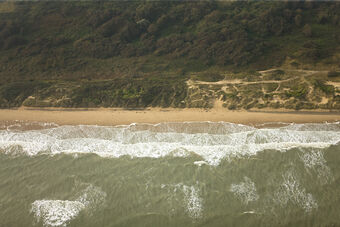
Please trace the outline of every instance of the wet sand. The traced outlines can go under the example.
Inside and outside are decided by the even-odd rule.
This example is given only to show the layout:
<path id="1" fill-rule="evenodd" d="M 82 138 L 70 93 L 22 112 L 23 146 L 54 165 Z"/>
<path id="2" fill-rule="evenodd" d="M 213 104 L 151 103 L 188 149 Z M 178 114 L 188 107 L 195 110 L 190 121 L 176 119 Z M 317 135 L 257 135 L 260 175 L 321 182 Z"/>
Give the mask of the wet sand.
<path id="1" fill-rule="evenodd" d="M 172 122 L 199 121 L 211 121 L 216 122 L 220 121 L 245 124 L 258 124 L 270 122 L 301 123 L 316 123 L 340 121 L 340 112 L 293 112 L 281 111 L 275 112 L 270 110 L 262 111 L 232 111 L 224 109 L 211 109 L 207 110 L 201 109 L 196 109 L 150 108 L 146 109 L 130 110 L 114 108 L 75 109 L 53 108 L 41 108 L 37 109 L 31 108 L 21 108 L 17 109 L 4 109 L 0 110 L 0 121 L 13 121 L 17 120 L 24 121 L 53 122 L 62 125 L 124 125 L 134 123 L 149 123 Z"/>

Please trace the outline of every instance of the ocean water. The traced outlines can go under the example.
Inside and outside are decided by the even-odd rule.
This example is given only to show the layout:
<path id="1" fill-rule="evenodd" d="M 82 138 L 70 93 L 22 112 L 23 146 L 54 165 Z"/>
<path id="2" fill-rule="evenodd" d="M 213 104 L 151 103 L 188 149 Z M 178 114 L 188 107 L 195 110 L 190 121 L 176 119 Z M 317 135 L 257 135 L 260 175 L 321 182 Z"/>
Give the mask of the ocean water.
<path id="1" fill-rule="evenodd" d="M 147 124 L 133 124 L 125 126 L 61 126 L 51 123 L 26 122 L 17 121 L 0 123 L 0 227 L 59 226 L 77 226 L 81 227 L 106 226 L 278 226 L 340 226 L 340 123 L 306 124 L 266 124 L 251 126 L 221 122 L 198 122 Z"/>

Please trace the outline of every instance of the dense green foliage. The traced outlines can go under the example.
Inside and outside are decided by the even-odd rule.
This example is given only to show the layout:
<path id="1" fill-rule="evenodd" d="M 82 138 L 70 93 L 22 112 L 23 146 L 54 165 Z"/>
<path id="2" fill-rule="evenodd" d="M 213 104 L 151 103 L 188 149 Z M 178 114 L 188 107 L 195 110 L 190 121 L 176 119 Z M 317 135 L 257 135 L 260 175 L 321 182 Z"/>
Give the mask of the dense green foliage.
<path id="1" fill-rule="evenodd" d="M 291 64 L 314 64 L 322 61 L 326 64 L 338 64 L 339 60 L 338 52 L 340 45 L 340 3 L 334 2 L 198 2 L 66 2 L 52 2 L 32 2 L 0 3 L 0 8 L 7 6 L 6 10 L 0 10 L 0 46 L 1 78 L 22 75 L 56 77 L 89 76 L 93 78 L 138 72 L 161 71 L 173 71 L 180 69 L 186 71 L 201 71 L 213 66 L 228 67 L 235 70 L 244 68 L 263 69 L 282 64 L 287 57 L 297 60 Z M 125 60 L 141 57 L 139 65 Z M 177 63 L 168 63 L 173 60 Z M 14 4 L 12 8 L 7 5 Z"/>
<path id="2" fill-rule="evenodd" d="M 192 73 L 201 72 L 196 79 L 208 81 L 215 81 L 225 78 L 218 72 L 252 72 L 279 66 L 295 68 L 324 68 L 336 71 L 340 68 L 340 2 L 311 2 L 295 1 L 289 2 L 251 1 L 195 1 L 191 2 L 163 1 L 94 2 L 60 1 L 36 2 L 0 2 L 0 94 L 1 106 L 18 105 L 37 89 L 41 91 L 42 87 L 36 87 L 64 83 L 80 83 L 81 87 L 74 92 L 79 95 L 72 98 L 72 106 L 145 106 L 150 105 L 181 106 L 179 101 L 172 102 L 169 97 L 182 96 L 182 91 L 186 86 L 184 82 Z M 298 87 L 287 93 L 288 96 L 304 96 L 306 92 Z M 172 87 L 171 78 L 176 78 L 180 92 Z M 272 75 L 273 79 L 282 77 L 279 70 L 276 75 Z M 149 98 L 160 93 L 165 96 Z M 337 77 L 337 73 L 331 73 L 329 77 Z M 131 83 L 131 78 L 137 82 Z"/>
<path id="3" fill-rule="evenodd" d="M 17 107 L 23 105 L 37 107 L 86 107 L 96 107 L 100 106 L 107 107 L 142 108 L 148 106 L 171 107 L 184 107 L 183 101 L 186 96 L 187 88 L 181 78 L 168 78 L 164 79 L 155 77 L 149 77 L 147 78 L 119 78 L 111 80 L 87 81 L 52 81 L 36 82 L 32 81 L 8 83 L 0 87 L 0 107 L 4 108 Z"/>

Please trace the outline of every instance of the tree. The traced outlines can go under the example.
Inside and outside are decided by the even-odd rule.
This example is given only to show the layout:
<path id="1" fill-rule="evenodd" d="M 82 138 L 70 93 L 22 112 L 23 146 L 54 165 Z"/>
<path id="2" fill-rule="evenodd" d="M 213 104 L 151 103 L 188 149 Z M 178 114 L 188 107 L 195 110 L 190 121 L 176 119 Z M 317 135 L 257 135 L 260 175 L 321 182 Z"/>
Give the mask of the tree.
<path id="1" fill-rule="evenodd" d="M 296 15 L 294 19 L 295 23 L 296 26 L 300 27 L 302 24 L 302 17 L 299 13 L 298 15 Z"/>
<path id="2" fill-rule="evenodd" d="M 308 24 L 306 24 L 303 28 L 302 33 L 307 37 L 311 37 L 312 35 L 312 29 L 310 25 Z"/>

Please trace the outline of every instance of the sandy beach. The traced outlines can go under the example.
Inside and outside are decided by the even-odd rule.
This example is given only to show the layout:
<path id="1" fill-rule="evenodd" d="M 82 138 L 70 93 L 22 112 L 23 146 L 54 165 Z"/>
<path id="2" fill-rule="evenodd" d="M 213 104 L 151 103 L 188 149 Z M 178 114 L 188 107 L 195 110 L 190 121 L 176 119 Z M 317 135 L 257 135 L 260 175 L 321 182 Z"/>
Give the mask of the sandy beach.
<path id="1" fill-rule="evenodd" d="M 269 122 L 304 123 L 329 122 L 340 121 L 340 112 L 291 112 L 283 111 L 279 112 L 267 111 L 257 112 L 259 111 L 231 111 L 223 109 L 212 109 L 208 110 L 200 109 L 190 109 L 154 108 L 139 110 L 129 110 L 113 108 L 77 109 L 47 108 L 38 109 L 26 108 L 20 108 L 18 109 L 4 109 L 0 110 L 0 121 L 12 121 L 17 120 L 24 121 L 53 122 L 62 125 L 77 125 L 81 124 L 88 125 L 124 125 L 134 123 L 149 123 L 172 122 L 199 121 L 211 121 L 216 122 L 220 121 L 245 124 L 259 124 Z"/>

